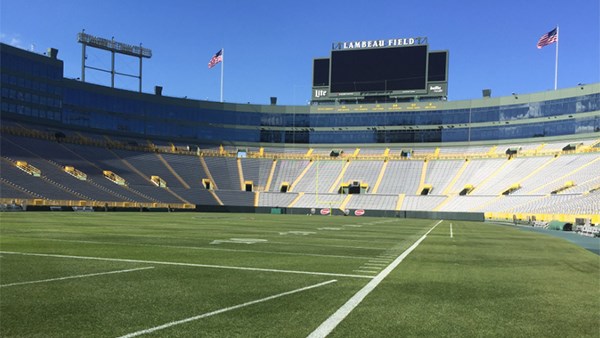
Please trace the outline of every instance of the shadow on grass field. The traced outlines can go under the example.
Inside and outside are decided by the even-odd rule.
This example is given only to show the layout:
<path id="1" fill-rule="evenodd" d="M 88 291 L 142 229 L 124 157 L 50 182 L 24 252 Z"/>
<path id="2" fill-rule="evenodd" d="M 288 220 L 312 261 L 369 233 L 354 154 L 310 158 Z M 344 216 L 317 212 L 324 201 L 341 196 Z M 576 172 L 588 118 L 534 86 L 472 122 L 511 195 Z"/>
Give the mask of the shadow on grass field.
<path id="1" fill-rule="evenodd" d="M 600 238 L 589 237 L 580 235 L 570 231 L 563 231 L 551 230 L 538 227 L 526 226 L 516 226 L 511 224 L 503 223 L 491 223 L 496 224 L 503 226 L 507 226 L 512 227 L 525 231 L 529 231 L 548 235 L 560 238 L 569 241 L 594 253 L 600 256 Z"/>

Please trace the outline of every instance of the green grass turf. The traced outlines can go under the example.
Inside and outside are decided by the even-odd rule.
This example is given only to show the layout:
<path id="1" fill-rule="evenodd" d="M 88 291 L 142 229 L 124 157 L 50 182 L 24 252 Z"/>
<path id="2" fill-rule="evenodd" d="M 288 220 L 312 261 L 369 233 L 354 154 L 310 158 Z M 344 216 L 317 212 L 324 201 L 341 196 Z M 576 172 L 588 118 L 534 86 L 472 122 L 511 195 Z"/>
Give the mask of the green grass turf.
<path id="1" fill-rule="evenodd" d="M 306 337 L 368 282 L 369 278 L 384 268 L 373 265 L 384 257 L 386 266 L 432 227 L 437 221 L 375 218 L 276 215 L 173 213 L 36 213 L 0 213 L 0 269 L 0 285 L 150 267 L 150 269 L 45 282 L 0 287 L 0 336 L 77 337 L 115 337 L 332 280 L 337 282 L 175 326 L 146 335 L 150 337 L 184 337 L 197 336 L 220 337 Z M 561 239 L 511 228 L 481 223 L 444 221 L 331 333 L 333 337 L 431 336 L 596 337 L 600 336 L 600 257 Z M 215 240 L 229 240 L 233 238 L 264 240 L 255 244 L 231 243 L 209 244 Z M 6 252 L 33 253 L 115 259 L 109 260 L 11 254 Z M 284 270 L 289 272 L 228 269 L 224 267 Z M 214 266 L 169 265 L 165 263 L 201 264 Z M 449 237 L 450 222 L 453 226 L 454 238 Z M 350 275 L 348 276 L 320 275 L 311 273 Z"/>

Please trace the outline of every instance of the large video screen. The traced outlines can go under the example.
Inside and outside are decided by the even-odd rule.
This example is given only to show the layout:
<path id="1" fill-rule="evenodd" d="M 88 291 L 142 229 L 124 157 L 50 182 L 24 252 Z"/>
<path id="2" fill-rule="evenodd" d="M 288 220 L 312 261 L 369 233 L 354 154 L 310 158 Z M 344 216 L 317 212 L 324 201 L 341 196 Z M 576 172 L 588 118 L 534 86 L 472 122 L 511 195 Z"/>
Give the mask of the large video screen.
<path id="1" fill-rule="evenodd" d="M 427 81 L 427 70 L 428 50 L 427 45 L 405 47 L 350 50 L 337 50 L 331 52 L 331 66 L 330 91 L 335 93 L 346 92 L 395 91 L 425 90 Z"/>
<path id="2" fill-rule="evenodd" d="M 434 51 L 429 53 L 428 68 L 428 82 L 440 82 L 447 81 L 447 58 L 448 54 L 447 51 Z"/>
<path id="3" fill-rule="evenodd" d="M 329 86 L 329 71 L 330 61 L 327 57 L 326 59 L 313 59 L 313 87 L 322 86 Z"/>

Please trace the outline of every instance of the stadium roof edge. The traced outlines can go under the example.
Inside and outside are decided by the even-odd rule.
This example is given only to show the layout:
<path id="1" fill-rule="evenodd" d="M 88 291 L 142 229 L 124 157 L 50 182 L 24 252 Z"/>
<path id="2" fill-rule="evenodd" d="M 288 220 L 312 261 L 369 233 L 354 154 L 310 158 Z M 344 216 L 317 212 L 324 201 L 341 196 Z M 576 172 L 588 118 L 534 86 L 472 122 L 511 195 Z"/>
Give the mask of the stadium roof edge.
<path id="1" fill-rule="evenodd" d="M 382 103 L 381 106 L 386 107 L 395 105 L 400 108 L 415 105 L 434 105 L 438 110 L 489 107 L 552 100 L 589 94 L 600 93 L 600 82 L 589 84 L 579 84 L 575 86 L 561 89 L 519 94 L 487 98 L 478 98 L 452 101 L 430 101 L 399 103 Z M 201 100 L 184 97 L 166 96 L 159 96 L 163 99 L 169 99 L 185 101 L 198 107 L 214 109 L 225 108 L 235 111 L 250 111 L 282 113 L 291 113 L 318 112 L 320 108 L 333 108 L 341 106 L 360 106 L 367 107 L 376 106 L 377 104 L 352 103 L 340 104 L 312 105 L 274 105 L 211 101 Z M 39 61 L 46 61 L 63 63 L 62 59 L 52 59 L 48 56 L 3 43 L 0 43 L 0 48 L 5 52 L 18 53 L 22 55 L 26 54 L 30 57 L 39 58 Z M 124 95 L 132 95 L 157 96 L 152 93 L 140 93 L 136 91 L 116 88 L 87 82 L 83 82 L 63 77 L 65 81 L 85 85 L 95 86 L 97 91 L 104 89 Z M 336 113 L 335 109 L 326 113 Z M 350 110 L 343 113 L 353 112 Z"/>

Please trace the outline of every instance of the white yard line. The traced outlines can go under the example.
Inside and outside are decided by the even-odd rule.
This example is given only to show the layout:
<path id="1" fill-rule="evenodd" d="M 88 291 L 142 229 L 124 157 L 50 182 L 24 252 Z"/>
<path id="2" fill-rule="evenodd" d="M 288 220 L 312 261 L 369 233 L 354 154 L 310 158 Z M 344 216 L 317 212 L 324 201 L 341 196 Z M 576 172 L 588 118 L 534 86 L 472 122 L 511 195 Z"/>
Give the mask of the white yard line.
<path id="1" fill-rule="evenodd" d="M 0 251 L 3 254 L 14 254 L 28 256 L 53 257 L 58 258 L 66 258 L 88 260 L 123 262 L 163 265 L 181 266 L 209 268 L 237 270 L 254 271 L 266 272 L 285 273 L 296 274 L 315 275 L 337 277 L 364 278 L 372 279 L 372 277 L 368 276 L 352 274 L 331 273 L 321 272 L 302 271 L 259 268 L 245 267 L 214 265 L 188 263 L 142 260 L 130 259 L 108 258 L 100 257 L 78 256 L 66 255 L 48 254 L 34 253 L 16 252 Z"/>
<path id="2" fill-rule="evenodd" d="M 450 238 L 453 238 L 453 232 L 452 223 L 450 223 Z"/>
<path id="3" fill-rule="evenodd" d="M 431 231 L 440 224 L 444 220 L 440 220 L 410 247 L 399 256 L 388 266 L 376 276 L 364 287 L 360 290 L 332 315 L 308 336 L 310 338 L 325 337 L 334 330 L 340 322 L 344 320 L 349 313 L 360 304 L 365 297 L 375 289 L 381 282 L 386 277 L 424 240 Z"/>
<path id="4" fill-rule="evenodd" d="M 385 262 L 385 263 L 389 262 L 392 258 L 388 259 L 370 258 L 372 259 L 369 259 L 369 261 L 374 262 Z"/>
<path id="5" fill-rule="evenodd" d="M 180 320 L 171 322 L 158 326 L 138 331 L 121 336 L 118 338 L 130 338 L 150 333 L 171 327 L 204 318 L 241 308 L 251 305 L 275 299 L 281 297 L 316 288 L 336 282 L 336 280 L 330 280 L 328 281 L 282 293 L 256 300 L 233 306 L 210 312 Z"/>
<path id="6" fill-rule="evenodd" d="M 70 279 L 84 278 L 89 277 L 105 275 L 123 273 L 136 271 L 143 270 L 152 269 L 155 267 L 142 267 L 144 268 L 139 268 L 123 270 L 112 271 L 99 273 L 96 273 L 80 275 L 69 276 L 57 278 L 48 279 L 32 281 L 22 282 L 13 283 L 0 285 L 0 287 L 6 287 L 22 285 L 48 282 L 59 281 Z"/>

